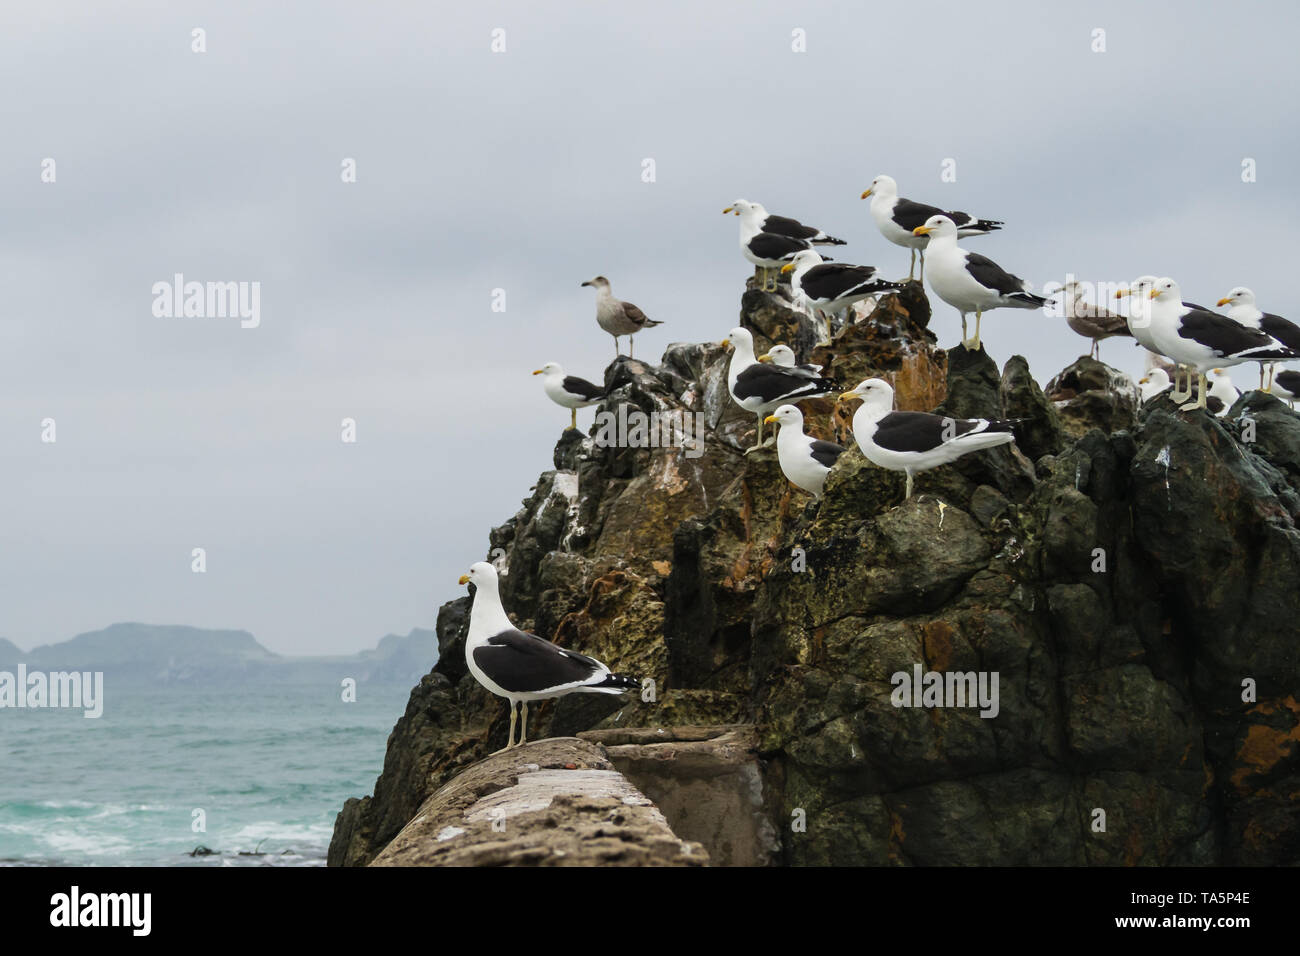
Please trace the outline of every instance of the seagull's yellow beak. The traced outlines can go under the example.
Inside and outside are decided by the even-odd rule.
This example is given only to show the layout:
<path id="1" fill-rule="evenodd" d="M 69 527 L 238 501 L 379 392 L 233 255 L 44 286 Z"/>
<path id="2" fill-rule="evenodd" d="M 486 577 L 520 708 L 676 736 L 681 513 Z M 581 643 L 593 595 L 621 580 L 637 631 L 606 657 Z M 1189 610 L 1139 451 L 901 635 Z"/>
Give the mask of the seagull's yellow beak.
<path id="1" fill-rule="evenodd" d="M 770 424 L 779 421 L 775 415 L 768 415 L 764 420 L 764 424 Z"/>
<path id="2" fill-rule="evenodd" d="M 773 361 L 770 353 L 766 353 L 763 355 L 758 357 L 758 362 L 769 363 Z"/>
<path id="3" fill-rule="evenodd" d="M 723 210 L 723 214 L 727 214 L 732 213 L 735 207 L 733 206 L 729 206 Z"/>
<path id="4" fill-rule="evenodd" d="M 1232 301 L 1230 297 L 1223 297 L 1215 304 L 1220 307 L 1228 304 Z"/>
<path id="5" fill-rule="evenodd" d="M 849 391 L 840 394 L 835 401 L 839 402 L 846 401 L 858 397 L 857 391 Z"/>
<path id="6" fill-rule="evenodd" d="M 458 584 L 463 585 L 467 584 L 470 580 L 469 575 L 461 575 L 458 580 Z"/>
<path id="7" fill-rule="evenodd" d="M 926 235 L 930 233 L 930 228 L 925 226 L 917 226 L 913 231 L 913 235 L 917 236 L 921 236 Z"/>
<path id="8" fill-rule="evenodd" d="M 1149 294 L 1149 298 L 1153 299 L 1157 297 L 1161 292 L 1157 289 L 1153 288 Z"/>
<path id="9" fill-rule="evenodd" d="M 1130 289 L 1126 288 L 1120 288 L 1116 293 L 1116 298 L 1119 299 L 1128 296 L 1130 293 Z"/>
<path id="10" fill-rule="evenodd" d="M 787 263 L 781 267 L 780 271 L 782 274 L 789 273 L 795 270 L 795 267 L 793 263 Z"/>
<path id="11" fill-rule="evenodd" d="M 860 199 L 865 199 L 869 197 L 872 193 L 872 189 L 870 187 L 861 194 Z"/>
<path id="12" fill-rule="evenodd" d="M 721 347 L 726 347 L 730 345 L 729 339 L 724 339 L 719 343 Z"/>
<path id="13" fill-rule="evenodd" d="M 530 374 L 535 375 L 544 374 L 544 370 L 540 369 L 534 371 Z"/>
<path id="14" fill-rule="evenodd" d="M 1213 370 L 1214 374 L 1219 375 L 1224 373 L 1223 369 L 1217 368 Z"/>
<path id="15" fill-rule="evenodd" d="M 1139 380 L 1139 384 L 1145 384 L 1149 383 L 1149 377 L 1144 376 Z"/>

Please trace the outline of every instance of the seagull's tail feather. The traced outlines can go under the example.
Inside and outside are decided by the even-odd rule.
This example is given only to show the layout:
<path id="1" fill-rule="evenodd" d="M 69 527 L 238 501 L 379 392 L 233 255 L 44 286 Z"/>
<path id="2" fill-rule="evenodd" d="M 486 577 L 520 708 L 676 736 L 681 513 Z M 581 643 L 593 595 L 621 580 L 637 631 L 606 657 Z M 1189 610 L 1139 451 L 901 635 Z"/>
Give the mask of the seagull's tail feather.
<path id="1" fill-rule="evenodd" d="M 647 318 L 642 328 L 647 328 L 662 325 L 664 321 L 649 319 Z"/>
<path id="2" fill-rule="evenodd" d="M 623 675 L 607 673 L 600 682 L 583 686 L 577 689 L 584 692 L 591 692 L 621 694 L 629 690 L 639 690 L 641 685 L 638 679 Z"/>
<path id="3" fill-rule="evenodd" d="M 960 236 L 984 235 L 995 231 L 999 231 L 1005 223 L 1001 221 L 981 219 L 974 220 L 960 227 L 959 232 Z"/>
<path id="4" fill-rule="evenodd" d="M 845 240 L 830 236 L 823 233 L 809 241 L 814 245 L 843 245 L 847 244 Z"/>
<path id="5" fill-rule="evenodd" d="M 1051 299 L 1025 291 L 1020 291 L 1007 294 L 1006 298 L 1012 301 L 1009 303 L 1024 308 L 1039 308 L 1049 303 Z"/>

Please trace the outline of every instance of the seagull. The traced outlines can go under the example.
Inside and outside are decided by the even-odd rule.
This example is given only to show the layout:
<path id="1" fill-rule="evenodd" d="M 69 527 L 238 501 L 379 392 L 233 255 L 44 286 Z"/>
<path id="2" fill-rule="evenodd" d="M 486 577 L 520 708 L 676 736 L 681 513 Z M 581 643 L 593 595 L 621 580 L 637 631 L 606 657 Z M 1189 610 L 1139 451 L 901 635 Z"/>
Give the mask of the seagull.
<path id="1" fill-rule="evenodd" d="M 478 682 L 493 694 L 507 698 L 511 708 L 509 735 L 505 751 L 526 742 L 527 705 L 529 701 L 563 696 L 575 692 L 620 694 L 640 687 L 639 680 L 612 673 L 606 665 L 590 657 L 569 650 L 514 627 L 502 606 L 496 569 L 489 563 L 477 562 L 458 580 L 461 585 L 471 583 L 475 586 L 465 651 L 468 668 Z M 522 721 L 518 744 L 514 742 L 517 704 L 521 705 Z"/>
<path id="2" fill-rule="evenodd" d="M 955 211 L 947 212 L 939 208 L 899 197 L 897 183 L 892 177 L 882 174 L 875 178 L 868 189 L 861 194 L 862 199 L 871 198 L 870 211 L 881 234 L 892 243 L 911 249 L 908 280 L 912 279 L 918 249 L 921 255 L 921 281 L 924 279 L 925 252 L 928 240 L 915 233 L 916 227 L 924 225 L 934 215 L 945 215 L 956 225 L 960 237 L 986 235 L 1001 228 L 1005 224 L 999 221 L 977 219 L 963 212 Z"/>
<path id="3" fill-rule="evenodd" d="M 733 400 L 744 409 L 758 415 L 757 438 L 755 445 L 746 451 L 746 455 L 762 446 L 764 417 L 782 405 L 831 393 L 835 387 L 834 381 L 797 367 L 785 367 L 759 362 L 754 355 L 752 334 L 742 327 L 733 328 L 721 345 L 735 348 L 728 369 L 728 387 Z"/>
<path id="4" fill-rule="evenodd" d="M 1255 295 L 1251 289 L 1244 287 L 1236 287 L 1217 302 L 1218 306 L 1231 305 L 1227 316 L 1245 326 L 1263 331 L 1290 349 L 1300 350 L 1300 326 L 1280 316 L 1263 312 L 1256 305 Z M 1264 389 L 1265 379 L 1264 363 L 1260 363 L 1260 388 Z"/>
<path id="5" fill-rule="evenodd" d="M 1300 371 L 1292 370 L 1284 370 L 1275 374 L 1265 391 L 1273 395 L 1286 400 L 1291 408 L 1295 407 L 1295 399 L 1300 396 Z"/>
<path id="6" fill-rule="evenodd" d="M 559 363 L 549 362 L 531 374 L 536 375 L 544 375 L 543 386 L 546 393 L 555 403 L 571 410 L 571 424 L 568 430 L 576 429 L 576 409 L 599 403 L 606 395 L 605 389 L 579 377 L 566 375 Z"/>
<path id="7" fill-rule="evenodd" d="M 1148 371 L 1146 375 L 1139 380 L 1142 402 L 1146 403 L 1156 396 L 1173 387 L 1168 374 L 1162 367 L 1154 367 Z"/>
<path id="8" fill-rule="evenodd" d="M 796 296 L 801 296 L 810 306 L 824 314 L 834 313 L 854 302 L 884 293 L 905 289 L 905 283 L 887 281 L 880 277 L 876 267 L 827 262 L 814 250 L 804 250 L 795 254 L 790 262 L 780 268 L 782 273 L 792 273 L 791 287 Z"/>
<path id="9" fill-rule="evenodd" d="M 746 229 L 753 233 L 766 233 L 804 240 L 814 245 L 844 245 L 845 241 L 828 235 L 822 230 L 804 224 L 795 219 L 769 214 L 760 203 L 739 199 L 730 206 L 723 210 L 724 214 L 733 213 L 742 219 L 742 229 Z"/>
<path id="10" fill-rule="evenodd" d="M 1082 284 L 1075 280 L 1069 280 L 1059 290 L 1064 296 L 1064 310 L 1067 323 L 1073 331 L 1092 340 L 1091 357 L 1099 360 L 1099 345 L 1101 340 L 1114 336 L 1131 336 L 1125 317 L 1110 311 L 1101 306 L 1084 301 Z"/>
<path id="11" fill-rule="evenodd" d="M 629 357 L 632 357 L 632 335 L 641 330 L 663 324 L 661 321 L 651 320 L 634 304 L 616 299 L 611 294 L 609 280 L 601 275 L 580 284 L 584 287 L 594 287 L 597 291 L 597 321 L 599 326 L 615 338 L 616 358 L 619 354 L 618 337 L 625 335 L 629 336 Z"/>
<path id="12" fill-rule="evenodd" d="M 1215 377 L 1210 384 L 1207 400 L 1207 407 L 1218 417 L 1224 417 L 1240 396 L 1240 391 L 1233 385 L 1229 373 L 1223 369 L 1217 368 L 1213 370 Z M 1219 407 L 1214 407 L 1217 401 Z"/>
<path id="13" fill-rule="evenodd" d="M 764 420 L 768 423 L 776 423 L 780 426 L 777 441 L 778 460 L 783 473 L 790 482 L 820 499 L 828 473 L 845 449 L 839 445 L 807 436 L 803 430 L 804 419 L 800 410 L 793 405 L 784 404 Z"/>
<path id="14" fill-rule="evenodd" d="M 957 244 L 958 229 L 947 215 L 935 215 L 914 229 L 915 234 L 930 237 L 931 289 L 942 299 L 961 313 L 963 346 L 980 349 L 980 322 L 983 312 L 998 307 L 1009 307 L 1035 309 L 1047 304 L 1046 298 L 1030 292 L 1028 283 L 1004 270 L 987 257 L 961 249 Z M 974 341 L 966 342 L 966 314 L 972 311 L 977 315 Z"/>
<path id="15" fill-rule="evenodd" d="M 1160 355 L 1159 349 L 1151 332 L 1151 290 L 1160 279 L 1153 275 L 1143 275 L 1135 279 L 1126 287 L 1121 287 L 1116 293 L 1116 299 L 1130 297 L 1130 305 L 1126 321 L 1129 331 L 1138 342 L 1151 354 Z M 1180 366 L 1175 362 L 1170 369 L 1175 393 L 1182 394 L 1178 386 Z M 1189 308 L 1205 312 L 1211 310 L 1193 303 L 1183 303 Z M 1189 377 L 1188 390 L 1191 386 Z"/>
<path id="16" fill-rule="evenodd" d="M 852 390 L 842 393 L 839 399 L 862 398 L 864 402 L 853 415 L 853 432 L 860 449 L 868 460 L 881 467 L 906 473 L 906 497 L 911 498 L 914 474 L 951 462 L 970 452 L 1013 442 L 1012 427 L 1020 420 L 959 419 L 916 411 L 893 411 L 894 389 L 886 382 L 876 377 L 863 381 Z"/>
<path id="17" fill-rule="evenodd" d="M 1182 408 L 1206 408 L 1207 388 L 1205 371 L 1220 366 L 1229 366 L 1251 361 L 1283 360 L 1300 357 L 1300 352 L 1289 349 L 1262 331 L 1246 327 L 1223 315 L 1195 308 L 1182 302 L 1179 286 L 1172 278 L 1159 279 L 1148 294 L 1151 300 L 1151 332 L 1160 353 L 1173 360 L 1193 367 L 1198 374 L 1200 389 L 1197 402 Z M 1178 403 L 1192 395 L 1190 380 L 1186 393 L 1175 389 L 1170 396 Z"/>
<path id="18" fill-rule="evenodd" d="M 807 363 L 797 363 L 795 353 L 789 346 L 782 344 L 774 345 L 767 353 L 758 357 L 758 362 L 768 362 L 784 368 L 797 368 L 812 373 L 817 373 L 824 369 L 822 365 Z"/>

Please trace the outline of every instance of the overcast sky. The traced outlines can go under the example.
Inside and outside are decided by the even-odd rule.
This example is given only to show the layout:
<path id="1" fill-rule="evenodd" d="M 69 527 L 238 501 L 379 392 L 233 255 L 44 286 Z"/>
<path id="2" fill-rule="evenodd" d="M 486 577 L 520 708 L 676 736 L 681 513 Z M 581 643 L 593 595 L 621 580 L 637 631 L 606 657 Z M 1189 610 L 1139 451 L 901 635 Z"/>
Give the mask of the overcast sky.
<path id="1" fill-rule="evenodd" d="M 1148 272 L 1180 278 L 1186 298 L 1212 302 L 1234 285 L 1252 285 L 1265 309 L 1294 317 L 1297 122 L 1296 7 L 1282 4 L 716 3 L 61 3 L 45 0 L 0 6 L 0 277 L 0 634 L 25 648 L 127 620 L 247 629 L 278 653 L 340 653 L 372 645 L 384 633 L 432 626 L 438 605 L 462 593 L 455 578 L 487 549 L 486 532 L 516 511 L 568 419 L 528 373 L 550 359 L 597 381 L 613 352 L 582 281 L 599 273 L 664 326 L 638 336 L 638 354 L 658 356 L 669 342 L 720 339 L 735 322 L 747 265 L 737 252 L 737 221 L 720 210 L 741 196 L 850 240 L 835 257 L 905 275 L 908 253 L 880 238 L 859 195 L 877 172 L 894 175 L 904 195 L 1007 221 L 1003 233 L 964 242 L 1040 287 L 1065 275 L 1115 282 Z M 1088 345 L 1042 313 L 1002 310 L 984 321 L 984 346 L 999 363 L 1022 351 L 1042 384 Z M 237 319 L 155 317 L 151 287 L 178 272 L 189 280 L 260 282 L 261 325 L 242 329 Z M 957 313 L 938 302 L 934 327 L 943 346 L 958 341 Z M 1102 358 L 1137 372 L 1141 351 L 1110 341 Z M 207 549 L 207 573 L 190 571 L 194 547 Z M 341 441 L 342 418 L 357 420 L 357 442 Z M 357 183 L 340 181 L 344 158 L 356 159 Z M 492 289 L 505 288 L 507 312 L 491 312 Z M 493 28 L 505 29 L 506 53 L 490 52 Z M 1241 182 L 1245 157 L 1256 160 L 1258 182 Z M 192 29 L 206 30 L 206 53 L 192 52 Z M 41 442 L 45 418 L 56 420 L 56 443 Z M 791 51 L 794 29 L 806 31 L 806 53 Z M 40 181 L 45 159 L 55 159 L 56 182 Z M 956 183 L 939 178 L 947 158 L 956 160 Z M 644 158 L 655 160 L 655 183 L 641 181 Z"/>

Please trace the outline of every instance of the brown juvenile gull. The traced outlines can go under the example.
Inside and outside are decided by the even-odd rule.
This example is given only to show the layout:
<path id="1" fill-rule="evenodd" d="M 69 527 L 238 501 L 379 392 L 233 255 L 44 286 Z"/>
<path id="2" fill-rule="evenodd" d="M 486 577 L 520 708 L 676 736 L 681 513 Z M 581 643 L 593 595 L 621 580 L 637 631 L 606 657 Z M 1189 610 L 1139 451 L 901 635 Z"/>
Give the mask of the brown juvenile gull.
<path id="1" fill-rule="evenodd" d="M 616 299 L 611 294 L 609 280 L 601 275 L 580 284 L 585 287 L 590 286 L 597 290 L 596 310 L 598 325 L 615 338 L 616 356 L 620 355 L 618 342 L 619 336 L 629 336 L 629 358 L 633 355 L 631 336 L 640 330 L 663 324 L 659 321 L 649 319 L 636 305 Z"/>
<path id="2" fill-rule="evenodd" d="M 1063 285 L 1059 291 L 1063 296 L 1063 305 L 1067 323 L 1073 331 L 1092 340 L 1091 358 L 1099 359 L 1099 345 L 1101 340 L 1115 336 L 1131 336 L 1126 317 L 1114 313 L 1103 307 L 1084 301 L 1081 283 L 1071 279 Z"/>

